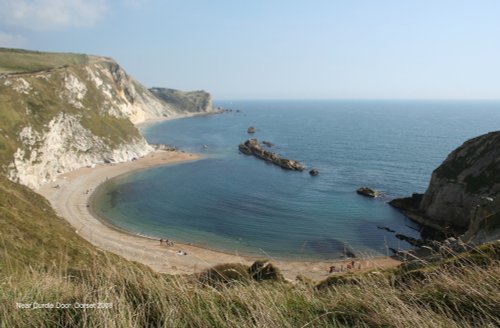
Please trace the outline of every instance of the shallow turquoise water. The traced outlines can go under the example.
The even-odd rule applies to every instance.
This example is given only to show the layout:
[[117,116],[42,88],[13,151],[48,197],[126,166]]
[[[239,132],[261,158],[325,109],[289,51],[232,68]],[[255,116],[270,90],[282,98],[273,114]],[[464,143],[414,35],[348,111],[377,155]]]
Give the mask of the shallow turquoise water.
[[[204,153],[206,159],[183,164],[156,168],[113,179],[99,191],[95,210],[113,224],[131,232],[189,242],[220,250],[280,258],[321,259],[339,258],[344,253],[345,245],[358,254],[386,255],[388,247],[405,249],[410,246],[396,239],[393,234],[376,227],[387,226],[403,234],[418,236],[415,226],[385,203],[393,197],[405,196],[415,192],[424,192],[433,169],[442,162],[448,153],[469,138],[497,129],[500,123],[500,102],[300,101],[235,101],[215,103],[242,112],[169,121],[151,127],[145,131],[148,141],[155,143],[167,143],[188,151]],[[306,172],[291,172],[238,153],[237,145],[249,137],[245,129],[253,125],[258,129],[253,137],[274,143],[273,151],[320,170],[319,177],[312,177]],[[386,195],[378,199],[367,199],[356,194],[355,190],[363,184],[380,190]]]

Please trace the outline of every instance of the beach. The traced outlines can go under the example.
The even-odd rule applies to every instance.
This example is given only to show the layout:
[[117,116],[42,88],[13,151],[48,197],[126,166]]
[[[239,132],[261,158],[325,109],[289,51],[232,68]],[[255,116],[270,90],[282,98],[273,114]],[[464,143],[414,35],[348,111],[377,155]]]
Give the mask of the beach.
[[[199,272],[217,264],[228,263],[239,263],[250,264],[257,259],[239,254],[231,254],[207,249],[193,245],[185,244],[176,241],[175,236],[171,236],[176,243],[172,246],[160,245],[160,240],[136,235],[119,230],[108,225],[92,214],[90,203],[93,192],[108,179],[124,174],[157,166],[193,161],[201,159],[201,155],[175,151],[156,151],[134,161],[122,163],[100,164],[92,168],[86,167],[61,175],[55,180],[40,187],[37,192],[49,200],[58,215],[68,221],[79,235],[99,248],[119,255],[129,260],[142,263],[150,267],[156,272],[172,274],[190,274]],[[337,269],[342,266],[346,267],[350,260],[327,261],[286,261],[269,258],[282,272],[286,279],[293,280],[299,275],[316,280],[322,280],[329,276],[329,267],[335,265]],[[359,264],[362,271],[382,269],[396,266],[401,262],[391,257],[375,257],[377,258],[356,259],[356,272]]]

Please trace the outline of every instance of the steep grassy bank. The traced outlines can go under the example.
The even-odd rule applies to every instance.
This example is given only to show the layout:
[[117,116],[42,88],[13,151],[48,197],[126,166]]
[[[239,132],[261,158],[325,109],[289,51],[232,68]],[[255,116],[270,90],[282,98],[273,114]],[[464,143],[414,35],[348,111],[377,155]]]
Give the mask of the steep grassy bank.
[[[147,326],[204,327],[344,327],[348,326],[371,327],[471,327],[500,326],[500,250],[498,244],[487,245],[476,251],[455,256],[445,252],[432,262],[414,262],[394,271],[332,278],[319,285],[303,279],[296,284],[281,282],[244,280],[216,288],[198,282],[197,277],[159,275],[139,264],[128,262],[117,256],[98,250],[78,236],[66,222],[57,217],[44,199],[26,188],[0,177],[0,229],[1,233],[0,272],[0,326],[10,327],[19,326],[58,327],[78,326],[141,327]],[[27,303],[112,303],[112,309],[77,309],[72,306],[67,309],[16,309],[16,302]]]

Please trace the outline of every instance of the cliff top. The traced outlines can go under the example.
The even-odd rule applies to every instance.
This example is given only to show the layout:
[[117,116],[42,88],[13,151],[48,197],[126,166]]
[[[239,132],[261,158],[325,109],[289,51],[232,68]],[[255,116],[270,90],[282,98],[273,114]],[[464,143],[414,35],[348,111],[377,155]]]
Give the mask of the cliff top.
[[8,74],[19,73],[30,73],[58,68],[60,67],[73,65],[84,64],[88,62],[90,56],[82,54],[64,53],[43,52],[18,49],[0,48],[0,73]]

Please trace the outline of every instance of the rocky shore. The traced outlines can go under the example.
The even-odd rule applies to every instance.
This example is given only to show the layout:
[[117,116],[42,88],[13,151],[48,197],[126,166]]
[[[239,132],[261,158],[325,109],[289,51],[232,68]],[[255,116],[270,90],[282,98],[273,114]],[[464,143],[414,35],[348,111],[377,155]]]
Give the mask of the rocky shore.
[[275,153],[266,150],[262,148],[257,139],[249,139],[239,145],[240,152],[247,155],[252,155],[260,159],[270,162],[283,168],[288,170],[301,171],[305,169],[304,165],[297,161],[288,159],[280,156]]
[[433,172],[429,186],[424,194],[414,194],[410,197],[394,199],[388,204],[401,210],[407,217],[423,226],[422,238],[434,238],[431,233],[435,236],[441,233],[441,239],[451,236],[461,236],[468,242],[482,243],[498,239],[500,235],[500,160],[500,131],[486,134],[469,140],[449,154],[442,164]]

